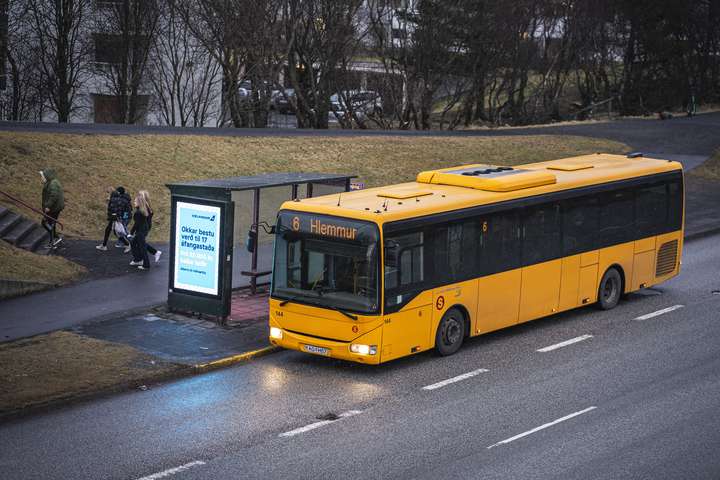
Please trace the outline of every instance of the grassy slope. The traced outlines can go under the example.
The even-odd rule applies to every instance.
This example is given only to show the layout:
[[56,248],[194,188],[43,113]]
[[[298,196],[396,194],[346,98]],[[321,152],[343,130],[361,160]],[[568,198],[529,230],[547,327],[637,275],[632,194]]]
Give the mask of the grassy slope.
[[313,171],[358,174],[368,187],[411,180],[420,170],[472,163],[513,164],[544,160],[600,151],[609,152],[624,152],[628,148],[620,143],[582,137],[536,136],[478,137],[367,137],[233,138],[194,136],[119,136],[0,132],[0,188],[31,202],[38,202],[41,187],[38,170],[51,166],[57,170],[66,192],[66,208],[63,214],[67,233],[100,239],[104,227],[106,202],[105,188],[122,185],[134,193],[137,189],[148,189],[155,202],[154,239],[166,238],[169,230],[169,193],[164,184],[174,181],[244,175],[281,171]]
[[0,241],[0,279],[46,283],[57,285],[69,282],[79,277],[86,269],[74,263],[59,257],[35,254],[16,248],[4,241]]
[[720,180],[720,149],[718,149],[705,163],[693,170],[691,170],[691,175],[692,175],[712,180]]

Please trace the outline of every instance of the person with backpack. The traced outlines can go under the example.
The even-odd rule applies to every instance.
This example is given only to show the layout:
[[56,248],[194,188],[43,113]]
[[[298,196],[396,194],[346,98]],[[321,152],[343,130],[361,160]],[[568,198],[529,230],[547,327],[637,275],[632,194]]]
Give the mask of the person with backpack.
[[56,227],[57,221],[61,212],[64,208],[64,194],[62,185],[57,177],[56,172],[52,169],[46,169],[39,172],[43,182],[42,199],[42,210],[45,215],[42,220],[41,224],[44,229],[50,233],[50,238],[48,248],[56,248],[59,243],[63,240],[56,232]]
[[[127,228],[132,210],[130,195],[126,193],[125,188],[121,186],[116,189],[110,189],[110,195],[107,207],[107,225],[105,229],[103,243],[95,247],[101,251],[107,251],[107,244],[111,231],[115,230],[118,240],[116,247],[121,248],[123,247],[130,248],[130,243],[126,236]],[[119,222],[122,227],[117,229],[116,222]]]

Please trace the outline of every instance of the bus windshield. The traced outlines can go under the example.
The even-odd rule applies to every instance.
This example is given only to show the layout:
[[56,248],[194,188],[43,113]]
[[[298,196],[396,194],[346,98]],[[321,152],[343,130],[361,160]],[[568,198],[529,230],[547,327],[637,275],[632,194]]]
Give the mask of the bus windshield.
[[342,218],[296,212],[282,211],[278,217],[275,245],[272,291],[273,298],[366,314],[378,312],[379,299],[378,290],[378,228],[373,223]]

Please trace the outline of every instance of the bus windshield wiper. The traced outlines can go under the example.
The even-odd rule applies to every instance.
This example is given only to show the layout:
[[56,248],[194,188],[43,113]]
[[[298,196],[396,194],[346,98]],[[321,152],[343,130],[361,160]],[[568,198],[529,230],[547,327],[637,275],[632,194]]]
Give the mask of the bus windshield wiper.
[[282,300],[279,304],[280,307],[284,306],[288,303],[290,302],[294,302],[303,296],[299,295],[296,295],[286,299]]
[[353,320],[357,320],[358,318],[357,316],[337,307],[328,306],[325,308],[329,308],[338,312],[344,315]]

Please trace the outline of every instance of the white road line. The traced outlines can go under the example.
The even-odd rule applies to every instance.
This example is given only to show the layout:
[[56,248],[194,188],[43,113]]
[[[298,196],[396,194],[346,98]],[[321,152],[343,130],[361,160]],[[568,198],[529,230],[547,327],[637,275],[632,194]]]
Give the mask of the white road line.
[[684,305],[673,305],[675,306],[668,307],[651,313],[640,316],[635,318],[635,320],[646,320],[663,314],[668,313],[673,311],[684,307]]
[[290,437],[324,426],[335,422],[341,419],[353,416],[362,413],[361,411],[357,410],[352,410],[339,414],[337,420],[325,420],[317,422],[286,432],[279,434],[279,437]]
[[464,380],[475,376],[481,373],[488,372],[488,369],[479,369],[451,378],[441,381],[440,382],[422,387],[423,390],[434,390],[456,382]]
[[489,446],[488,445],[487,450],[500,445],[506,444],[552,426],[575,417],[583,414],[593,410],[597,408],[596,406],[592,406],[585,409],[571,414],[540,426],[533,429],[514,436]]
[[579,336],[559,343],[542,348],[537,350],[537,352],[542,352],[544,353],[573,344],[579,342],[592,338],[593,338],[593,335],[586,334],[586,335]]
[[143,477],[137,480],[155,480],[167,477],[187,470],[193,467],[198,466],[205,465],[205,462],[197,460],[183,465],[160,472],[147,476]]

